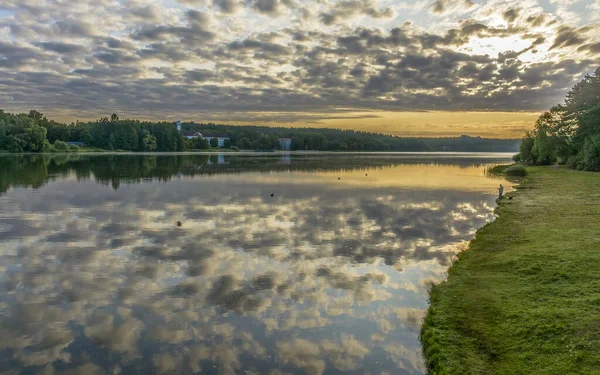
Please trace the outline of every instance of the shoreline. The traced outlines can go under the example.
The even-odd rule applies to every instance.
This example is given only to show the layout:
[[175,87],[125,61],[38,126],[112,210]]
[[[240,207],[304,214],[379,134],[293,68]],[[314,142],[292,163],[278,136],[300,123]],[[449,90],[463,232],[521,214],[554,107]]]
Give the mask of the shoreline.
[[463,156],[478,155],[484,157],[506,157],[510,159],[516,151],[494,152],[475,151],[471,152],[453,151],[421,151],[417,152],[385,151],[329,151],[307,150],[283,151],[279,150],[271,151],[258,151],[246,150],[234,151],[230,150],[190,151],[155,151],[151,152],[141,151],[131,151],[97,150],[93,151],[81,150],[83,151],[61,152],[48,152],[44,153],[24,152],[20,153],[0,152],[0,156],[21,155],[95,155],[99,154],[120,155],[192,155],[213,154],[248,155],[256,155],[260,156],[269,155],[429,155],[452,156],[460,157]]
[[600,266],[600,231],[594,223],[600,223],[600,174],[548,167],[530,167],[528,176],[512,191],[496,207],[498,218],[478,230],[475,237],[449,269],[446,281],[431,287],[430,304],[421,331],[421,340],[426,367],[430,374],[595,374],[600,373],[600,310]]

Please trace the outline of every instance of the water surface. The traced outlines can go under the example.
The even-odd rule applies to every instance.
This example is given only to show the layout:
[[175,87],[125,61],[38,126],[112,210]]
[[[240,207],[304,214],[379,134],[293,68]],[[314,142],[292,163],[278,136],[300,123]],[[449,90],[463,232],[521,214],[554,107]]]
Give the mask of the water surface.
[[91,373],[320,374],[423,374],[418,332],[427,304],[427,287],[431,282],[442,279],[453,256],[472,238],[476,229],[492,219],[497,185],[511,183],[485,176],[486,165],[510,161],[510,155],[398,155],[337,154],[333,155],[195,155],[68,155],[0,156],[0,373]]

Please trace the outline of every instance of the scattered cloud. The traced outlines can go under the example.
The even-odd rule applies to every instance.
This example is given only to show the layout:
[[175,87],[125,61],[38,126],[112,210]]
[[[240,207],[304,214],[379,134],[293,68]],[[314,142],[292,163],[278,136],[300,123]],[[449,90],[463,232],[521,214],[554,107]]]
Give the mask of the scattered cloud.
[[[170,118],[174,116],[209,116],[226,113],[233,120],[260,121],[269,116],[279,116],[281,122],[300,122],[323,113],[336,114],[349,109],[356,111],[539,111],[559,102],[569,87],[600,64],[598,20],[592,15],[597,3],[560,5],[555,12],[534,2],[449,0],[397,2],[378,0],[317,1],[265,0],[169,0],[153,3],[85,0],[72,4],[56,1],[47,2],[6,0],[0,18],[0,101],[6,110],[23,111],[36,107],[49,116],[72,113],[88,119],[115,112],[135,116]],[[539,76],[556,78],[528,87],[523,72],[544,66],[545,72]]]

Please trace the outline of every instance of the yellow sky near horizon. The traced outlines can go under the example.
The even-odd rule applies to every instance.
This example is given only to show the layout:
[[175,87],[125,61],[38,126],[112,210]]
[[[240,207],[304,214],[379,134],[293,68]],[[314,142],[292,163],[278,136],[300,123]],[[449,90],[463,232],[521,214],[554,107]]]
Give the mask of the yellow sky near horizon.
[[540,114],[539,112],[452,112],[437,111],[433,112],[376,112],[379,118],[347,119],[323,120],[327,127],[333,127],[366,131],[413,137],[422,136],[431,136],[435,137],[456,136],[464,134],[489,138],[522,138],[526,131],[533,129],[535,121]]
[[[130,116],[119,112],[121,119],[129,117],[152,121],[175,121],[179,119],[184,122],[209,123],[240,125],[258,125],[292,127],[327,128],[338,128],[380,133],[409,137],[450,137],[463,135],[478,136],[486,138],[522,138],[526,131],[533,129],[536,120],[541,112],[466,112],[434,111],[412,112],[376,111],[332,113],[329,119],[329,114],[313,113],[314,119],[309,118],[304,121],[288,122],[282,119],[286,118],[286,113],[248,113],[248,120],[241,121],[228,119],[226,114],[213,114],[206,116],[202,113],[163,118]],[[53,115],[48,113],[48,117],[60,122],[87,121],[99,118],[76,118],[72,112]],[[261,120],[254,119],[257,115]],[[235,117],[240,118],[239,112]]]

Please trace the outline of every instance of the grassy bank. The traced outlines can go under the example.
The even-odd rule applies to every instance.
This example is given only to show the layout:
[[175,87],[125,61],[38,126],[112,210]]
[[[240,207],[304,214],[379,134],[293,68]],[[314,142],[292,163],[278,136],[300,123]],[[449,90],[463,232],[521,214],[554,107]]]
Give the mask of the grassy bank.
[[528,168],[529,174],[511,200],[505,199],[500,202],[497,220],[478,231],[468,250],[460,254],[459,259],[450,269],[448,281],[434,287],[431,292],[431,304],[421,332],[426,362],[431,374],[600,374],[600,174],[549,167]]

